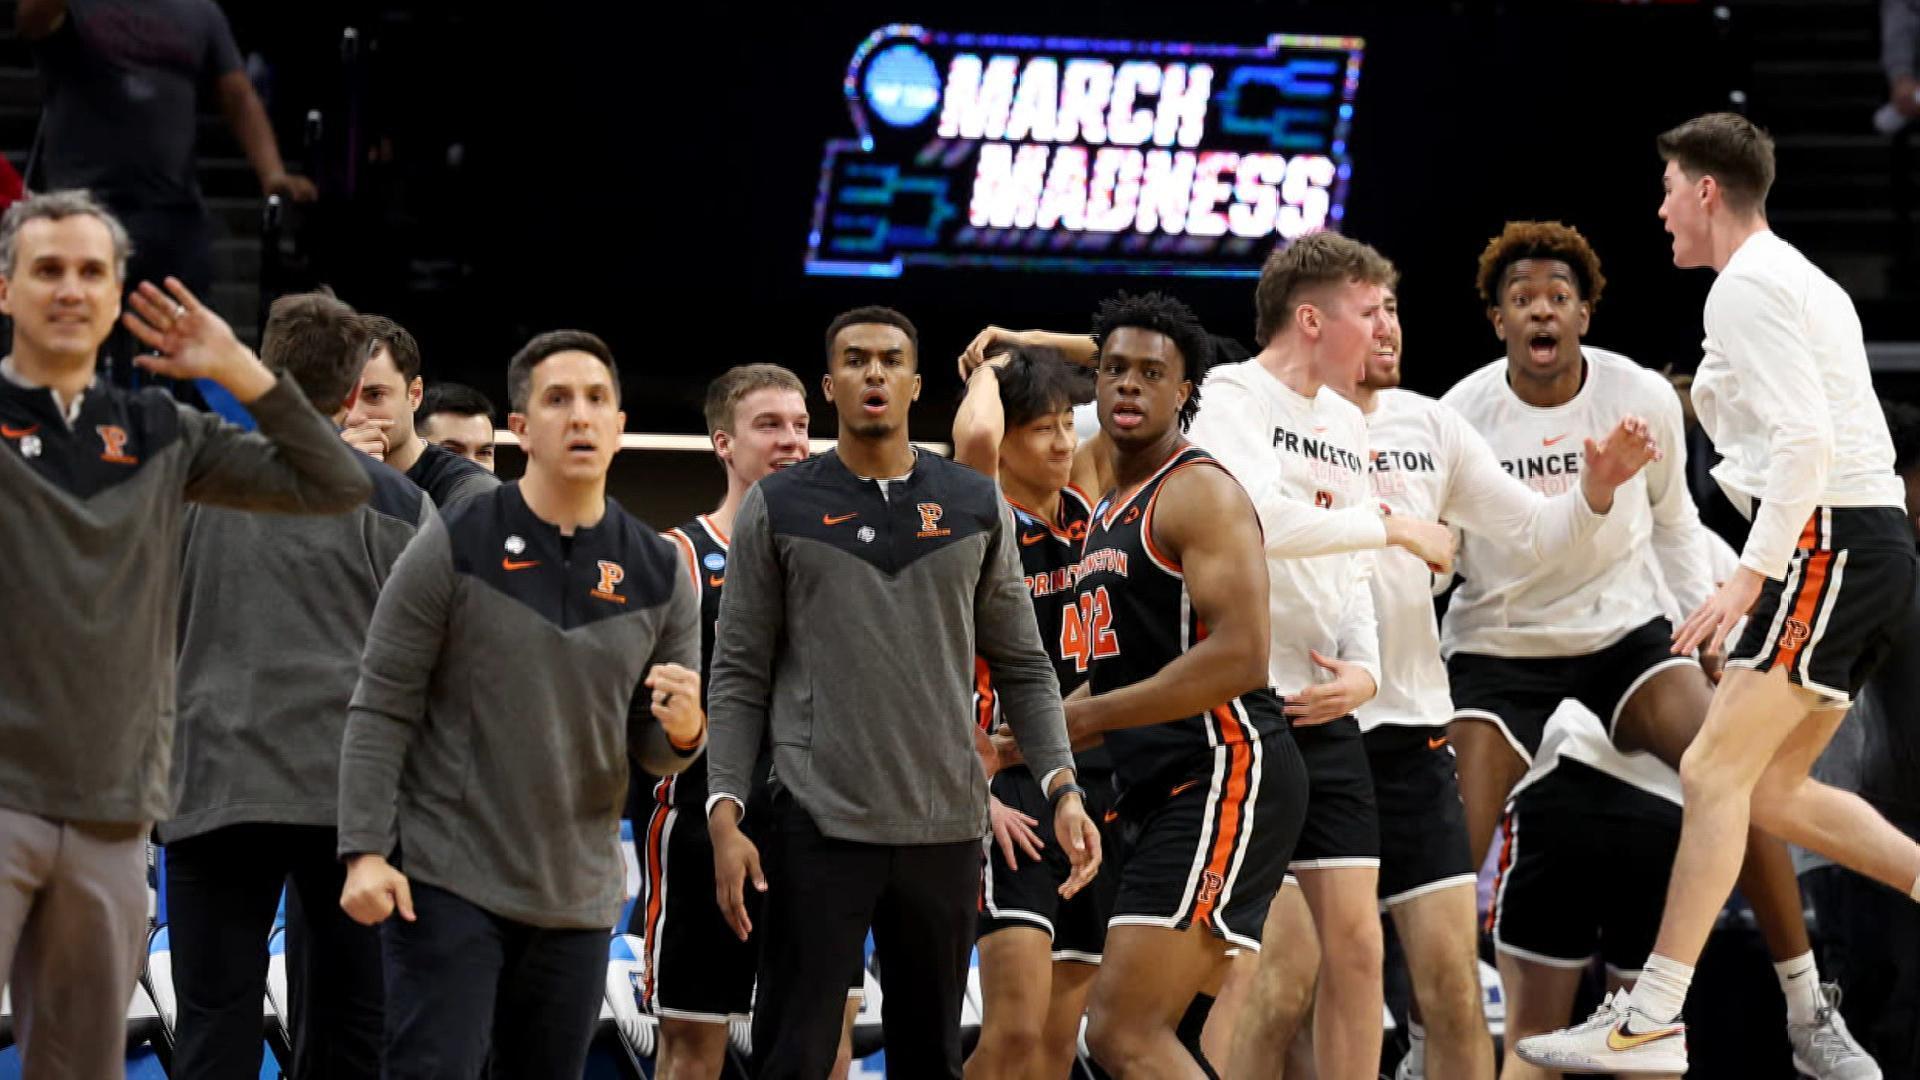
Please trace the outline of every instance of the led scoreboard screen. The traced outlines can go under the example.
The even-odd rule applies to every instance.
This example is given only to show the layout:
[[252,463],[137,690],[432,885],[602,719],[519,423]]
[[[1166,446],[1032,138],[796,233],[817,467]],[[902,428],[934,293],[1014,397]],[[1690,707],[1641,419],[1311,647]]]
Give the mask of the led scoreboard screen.
[[1347,147],[1364,46],[1360,39],[1275,35],[1259,46],[960,34],[896,24],[874,32],[854,51],[843,86],[856,137],[827,143],[805,265],[809,274],[897,277],[917,267],[965,267],[1055,271],[1253,276],[1273,244],[1340,223],[1351,170]]

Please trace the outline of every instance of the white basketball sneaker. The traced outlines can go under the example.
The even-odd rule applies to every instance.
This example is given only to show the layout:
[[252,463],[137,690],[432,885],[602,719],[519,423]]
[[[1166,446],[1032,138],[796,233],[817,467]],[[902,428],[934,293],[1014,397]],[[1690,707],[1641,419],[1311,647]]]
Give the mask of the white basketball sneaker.
[[1622,989],[1601,1004],[1587,1021],[1572,1027],[1519,1040],[1514,1049],[1521,1058],[1534,1066],[1576,1073],[1651,1074],[1684,1074],[1688,1067],[1684,1023],[1656,1025],[1632,1010],[1628,993]]
[[1882,1071],[1852,1036],[1839,1012],[1839,986],[1830,983],[1823,987],[1824,1004],[1811,1024],[1788,1024],[1788,1036],[1793,1049],[1793,1063],[1799,1074],[1819,1080],[1882,1080]]

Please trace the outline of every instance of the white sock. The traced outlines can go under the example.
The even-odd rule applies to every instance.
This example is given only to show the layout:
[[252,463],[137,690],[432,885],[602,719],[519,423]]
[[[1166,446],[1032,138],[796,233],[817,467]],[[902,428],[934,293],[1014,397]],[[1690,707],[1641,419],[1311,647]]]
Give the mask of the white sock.
[[1819,1010],[1824,1006],[1818,971],[1813,954],[1811,950],[1803,955],[1773,964],[1786,1002],[1789,1022],[1797,1024],[1812,1024]]
[[1678,1019],[1694,974],[1693,967],[1655,953],[1649,955],[1630,997],[1631,1007],[1646,1019],[1658,1024],[1671,1024]]
[[1416,1069],[1422,1069],[1424,1065],[1424,1058],[1426,1035],[1424,1025],[1419,1022],[1409,1019],[1409,1025],[1410,1047],[1409,1056],[1413,1059]]

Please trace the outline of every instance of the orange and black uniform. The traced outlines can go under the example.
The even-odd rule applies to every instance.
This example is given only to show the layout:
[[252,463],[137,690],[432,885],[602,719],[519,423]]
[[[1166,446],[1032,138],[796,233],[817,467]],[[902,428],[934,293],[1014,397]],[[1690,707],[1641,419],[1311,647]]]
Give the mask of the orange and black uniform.
[[[1002,769],[992,779],[990,791],[1002,803],[1038,821],[1045,854],[1039,861],[1018,854],[1018,869],[1011,869],[988,836],[979,910],[978,937],[1016,926],[1036,927],[1050,935],[1054,959],[1098,964],[1118,879],[1116,872],[1104,869],[1085,889],[1066,901],[1056,891],[1071,873],[1070,860],[1053,833],[1053,813],[1047,796],[1027,769]],[[1063,695],[1072,693],[1085,680],[1089,658],[1079,650],[1081,620],[1073,576],[1092,515],[1090,501],[1078,488],[1061,489],[1059,510],[1052,521],[1008,498],[1018,539],[1023,573],[1043,643],[1047,647]],[[1086,811],[1102,828],[1102,850],[1108,860],[1115,858],[1115,836],[1109,820],[1113,802],[1112,764],[1103,746],[1074,754],[1076,781],[1087,790]],[[985,662],[977,662],[975,708],[982,727],[990,732],[999,726],[998,703]]]
[[[1196,715],[1105,733],[1119,792],[1117,808],[1130,840],[1109,925],[1147,925],[1183,930],[1197,920],[1233,944],[1257,949],[1268,906],[1280,885],[1305,813],[1306,772],[1278,696],[1263,687]],[[1092,693],[1099,695],[1149,678],[1206,636],[1206,627],[1192,608],[1180,566],[1152,542],[1152,523],[1157,494],[1170,476],[1187,467],[1223,468],[1204,450],[1186,445],[1130,493],[1111,493],[1095,508],[1075,578],[1081,624],[1075,641],[1088,661]],[[1264,594],[1247,601],[1265,604]]]

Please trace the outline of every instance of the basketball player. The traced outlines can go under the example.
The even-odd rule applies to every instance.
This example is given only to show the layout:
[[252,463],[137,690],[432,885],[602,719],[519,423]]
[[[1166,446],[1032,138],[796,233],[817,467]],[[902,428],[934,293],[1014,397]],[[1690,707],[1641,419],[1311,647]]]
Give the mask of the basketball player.
[[490,473],[495,471],[495,408],[486,396],[466,385],[445,381],[437,381],[425,388],[414,421],[416,433],[430,445],[438,446],[479,466]]
[[248,406],[260,429],[250,434],[152,390],[134,393],[96,379],[96,357],[119,316],[129,241],[123,225],[83,191],[57,191],[17,200],[0,219],[0,312],[9,317],[10,345],[0,367],[0,588],[12,615],[0,625],[0,651],[10,665],[0,687],[0,983],[9,989],[24,1075],[85,1080],[124,1074],[126,1006],[146,953],[148,824],[167,815],[182,522],[187,501],[309,515],[343,513],[366,501],[371,486],[365,472],[290,378],[276,376],[175,278],[162,290],[146,282],[129,296],[128,330],[159,354],[138,358],[141,366],[167,379],[212,378]]
[[[364,455],[355,455],[374,486],[368,504],[348,514],[314,518],[197,507],[189,508],[182,546],[172,818],[156,827],[156,839],[166,844],[166,881],[178,1016],[169,1075],[185,1080],[259,1073],[262,1052],[261,1009],[269,962],[268,939],[284,887],[287,893],[287,958],[293,1075],[378,1078],[383,994],[379,934],[348,919],[336,903],[345,879],[334,828],[342,731],[376,599],[397,557],[433,512],[429,498],[398,472]],[[262,362],[296,380],[316,407],[340,422],[352,408],[367,341],[356,312],[330,295],[304,292],[275,300],[262,337]]]
[[525,477],[449,507],[410,543],[380,595],[348,716],[340,772],[339,852],[350,868],[339,904],[358,922],[383,927],[387,996],[384,1067],[387,1078],[478,1077],[488,1059],[497,1076],[580,1076],[604,992],[608,936],[624,899],[622,862],[614,843],[628,781],[628,754],[657,775],[677,773],[702,749],[698,600],[674,547],[605,496],[606,475],[624,421],[613,354],[599,338],[576,330],[539,334],[513,358],[508,371],[512,427],[529,456]]
[[[1809,779],[1809,770],[1843,718],[1852,695],[1880,660],[1920,576],[1885,418],[1874,397],[1858,316],[1843,290],[1767,227],[1764,201],[1774,175],[1773,141],[1744,117],[1722,113],[1698,117],[1660,136],[1666,194],[1660,208],[1678,267],[1712,266],[1718,274],[1705,308],[1706,352],[1694,384],[1695,411],[1724,459],[1713,474],[1754,522],[1738,568],[1672,636],[1675,654],[1720,650],[1736,620],[1748,616],[1698,736],[1682,761],[1684,824],[1658,940],[1632,995],[1615,995],[1586,1024],[1520,1042],[1519,1055],[1538,1066],[1621,1073],[1684,1072],[1688,1066],[1681,1010],[1699,953],[1740,870],[1738,854],[1750,823],[1920,899],[1920,849],[1859,798]],[[1790,1012],[1789,1032],[1801,1070],[1822,1073],[1834,1055],[1864,1056],[1830,1024],[1834,1013],[1822,999],[1810,1024]],[[1878,1068],[1859,1067],[1848,1075],[1878,1076]]]
[[[1504,815],[1505,834],[1487,927],[1493,937],[1506,1007],[1506,1054],[1499,1073],[1504,1080],[1555,1080],[1560,1072],[1527,1064],[1513,1050],[1517,1041],[1567,1023],[1582,981],[1596,957],[1604,964],[1607,994],[1632,986],[1652,946],[1680,826],[1682,798],[1678,774],[1648,754],[1624,754],[1608,739],[1603,721],[1575,699],[1566,699],[1550,715],[1539,750]],[[1593,888],[1593,867],[1608,866],[1606,889]]]
[[[1378,674],[1377,634],[1368,582],[1372,547],[1382,546],[1387,530],[1368,492],[1364,420],[1358,409],[1325,386],[1348,387],[1359,377],[1366,356],[1391,338],[1381,289],[1394,277],[1391,266],[1371,248],[1335,233],[1315,233],[1274,252],[1264,264],[1255,300],[1260,355],[1211,371],[1192,437],[1241,479],[1263,519],[1271,626],[1268,685],[1289,691],[1287,707],[1311,785],[1306,818],[1290,869],[1301,884],[1323,947],[1315,1051],[1320,1075],[1333,1080],[1377,1074],[1382,1010],[1382,939],[1376,904],[1379,845],[1371,780],[1353,711],[1376,692]],[[1266,1022],[1237,1025],[1236,1073],[1286,1046],[1257,1047],[1274,1029]],[[1446,563],[1453,539],[1442,525],[1394,516],[1383,521],[1427,537],[1429,562]],[[1278,523],[1283,517],[1306,518],[1305,529],[1326,534],[1341,526],[1350,534],[1345,543],[1303,549],[1298,535]],[[1257,983],[1249,998],[1250,1016],[1267,1017],[1266,988]],[[1267,913],[1267,933],[1275,934],[1285,900]]]
[[[1003,768],[992,777],[996,837],[987,845],[978,928],[983,1016],[979,1043],[966,1065],[969,1077],[1059,1078],[1072,1071],[1081,1019],[1100,960],[1116,872],[1110,868],[1068,900],[1059,896],[1072,871],[1064,849],[1045,825],[1046,797],[1025,769]],[[1091,381],[1053,350],[1018,348],[973,370],[954,424],[955,459],[997,480],[1020,533],[1022,568],[1043,642],[1048,647],[1062,693],[1070,693],[1085,680],[1072,652],[1079,611],[1071,580],[1092,507],[1084,494],[1070,483],[1077,443],[1073,428],[1073,406],[1091,391]],[[1104,748],[1092,747],[1075,755],[1075,776],[1088,791],[1088,815],[1100,822],[1112,804],[1112,770]],[[999,726],[991,680],[982,678],[976,692],[976,714],[989,730]]]
[[[906,419],[919,390],[917,331],[897,310],[866,306],[839,315],[828,327],[825,393],[839,414],[837,449],[768,476],[747,492],[736,522],[715,646],[707,813],[715,860],[716,897],[738,937],[762,933],[753,1040],[754,1072],[764,1079],[823,1076],[834,1058],[848,976],[858,967],[869,926],[880,962],[889,1066],[904,1076],[957,1078],[961,1073],[959,1021],[989,803],[970,702],[977,656],[985,659],[1010,723],[1052,804],[1055,828],[1075,865],[1074,892],[1099,866],[1099,840],[1073,776],[1055,677],[1039,638],[1021,575],[1013,523],[991,482],[961,465],[913,449]],[[773,746],[773,787],[764,810],[745,805],[763,739]],[[758,845],[739,826],[744,813],[764,814],[765,874]],[[767,894],[761,920],[747,915],[746,881]]]
[[[1712,591],[1705,536],[1685,482],[1686,466],[1680,409],[1666,379],[1622,356],[1580,343],[1605,284],[1597,256],[1579,232],[1558,223],[1514,222],[1489,244],[1480,261],[1479,286],[1507,354],[1466,378],[1442,399],[1484,433],[1508,470],[1543,492],[1571,486],[1584,464],[1567,443],[1610,424],[1623,412],[1646,416],[1665,456],[1623,487],[1605,524],[1570,555],[1547,563],[1512,552],[1504,537],[1467,530],[1461,553],[1462,585],[1452,599],[1442,630],[1456,718],[1451,727],[1474,854],[1483,858],[1500,808],[1537,746],[1545,718],[1568,696],[1602,717],[1621,749],[1650,752],[1674,768],[1705,717],[1712,685],[1693,655],[1676,655],[1660,596],[1670,590],[1680,610],[1690,610]],[[1816,1023],[1823,1003],[1792,865],[1780,842],[1755,833],[1742,883],[1772,955],[1788,1005],[1791,1036],[1804,1043],[1820,1030],[1825,1049],[1851,1043]]]
[[1205,1073],[1175,1032],[1178,1021],[1233,947],[1258,949],[1262,922],[1299,829],[1306,794],[1304,770],[1279,701],[1266,687],[1267,621],[1258,521],[1240,486],[1207,454],[1183,438],[1211,355],[1207,335],[1184,304],[1158,293],[1109,299],[1096,314],[1097,394],[1102,429],[1113,448],[1117,485],[1096,506],[1076,574],[1078,602],[1069,616],[1075,668],[1087,667],[1092,695],[1067,701],[1069,731],[1076,743],[1101,735],[1112,760],[1118,789],[1117,810],[1133,840],[1121,877],[1088,1015],[1088,1042],[1098,1062],[1116,1077],[1198,1077]]
[[[1475,882],[1454,766],[1444,730],[1451,710],[1431,598],[1433,579],[1430,569],[1405,551],[1381,551],[1370,580],[1378,624],[1383,680],[1379,694],[1356,710],[1373,781],[1380,825],[1380,903],[1395,919],[1412,979],[1415,1037],[1439,1077],[1491,1077],[1494,1064],[1481,1001],[1475,921]],[[1593,532],[1611,508],[1614,489],[1655,456],[1656,450],[1637,417],[1624,417],[1602,444],[1586,443],[1589,461],[1580,489],[1548,501],[1507,474],[1477,431],[1432,399],[1399,388],[1404,342],[1393,285],[1382,290],[1390,337],[1370,350],[1359,384],[1343,392],[1366,416],[1372,495],[1389,514],[1420,520],[1443,520],[1510,541],[1543,559],[1555,557]],[[1294,938],[1309,929],[1288,927]]]
[[[729,1020],[750,1014],[758,943],[741,943],[714,904],[713,857],[702,814],[707,794],[705,760],[697,759],[680,773],[660,779],[637,773],[630,791],[643,884],[628,931],[643,938],[646,960],[645,1002],[659,1020],[660,1039],[655,1061],[655,1080],[719,1076],[725,1064]],[[677,545],[701,599],[702,674],[709,668],[731,533],[745,492],[766,475],[806,459],[808,448],[808,416],[802,383],[788,369],[759,362],[732,368],[709,384],[704,407],[710,438],[727,479],[727,490],[718,508],[663,534]],[[859,1006],[857,993],[850,995],[836,1075],[844,1075],[850,1058],[850,1026]],[[757,764],[749,805],[764,805],[766,769]]]

